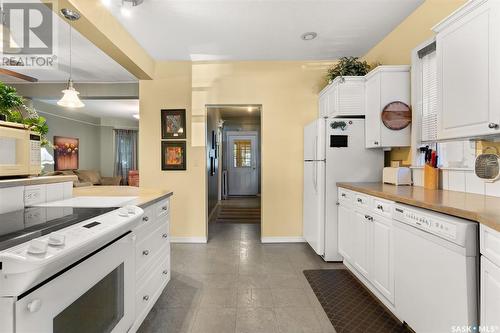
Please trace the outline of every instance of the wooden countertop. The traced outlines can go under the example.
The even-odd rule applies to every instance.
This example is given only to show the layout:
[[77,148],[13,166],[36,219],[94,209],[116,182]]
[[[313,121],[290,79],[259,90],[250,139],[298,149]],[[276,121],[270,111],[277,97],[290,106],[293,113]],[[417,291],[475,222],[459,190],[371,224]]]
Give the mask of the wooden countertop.
[[0,179],[0,188],[19,186],[23,186],[36,185],[56,183],[77,181],[78,179],[76,175],[58,175],[54,176],[41,176],[20,178]]
[[500,197],[496,197],[476,194],[461,192],[442,190],[430,190],[415,186],[398,186],[380,183],[347,183],[339,182],[336,186],[355,191],[409,205],[427,209],[442,213],[478,222],[500,232]]
[[173,195],[172,191],[127,186],[90,186],[86,187],[73,188],[73,197],[82,196],[138,196],[131,204],[143,207],[147,206],[161,200],[169,197]]

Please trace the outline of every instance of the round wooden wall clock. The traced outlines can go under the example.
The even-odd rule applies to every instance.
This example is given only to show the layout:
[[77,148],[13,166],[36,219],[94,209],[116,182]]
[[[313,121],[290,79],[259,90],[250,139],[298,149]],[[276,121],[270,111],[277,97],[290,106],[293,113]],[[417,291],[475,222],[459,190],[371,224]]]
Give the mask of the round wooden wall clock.
[[406,103],[398,101],[389,103],[385,106],[382,112],[381,118],[383,123],[388,129],[395,130],[401,130],[407,127],[411,122],[412,116],[410,107]]

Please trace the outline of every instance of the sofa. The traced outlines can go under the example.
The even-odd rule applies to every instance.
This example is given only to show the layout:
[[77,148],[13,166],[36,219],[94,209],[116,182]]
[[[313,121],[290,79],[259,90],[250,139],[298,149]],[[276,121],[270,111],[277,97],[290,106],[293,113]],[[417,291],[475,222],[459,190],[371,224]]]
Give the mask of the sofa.
[[118,186],[121,184],[122,176],[106,177],[101,176],[100,172],[96,170],[65,170],[63,171],[55,171],[50,175],[75,175],[78,177],[78,181],[75,181],[73,185],[74,187],[95,186],[103,185],[112,186]]

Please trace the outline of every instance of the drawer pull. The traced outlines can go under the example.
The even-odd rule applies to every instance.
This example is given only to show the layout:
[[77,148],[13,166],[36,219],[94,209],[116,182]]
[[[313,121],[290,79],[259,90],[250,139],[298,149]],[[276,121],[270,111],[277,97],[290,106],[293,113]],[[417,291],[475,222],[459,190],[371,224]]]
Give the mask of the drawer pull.
[[499,126],[499,124],[493,123],[489,123],[488,126],[490,129],[497,129]]
[[360,198],[357,198],[357,202],[361,203],[364,201]]
[[342,197],[346,197],[346,194],[344,193],[341,194]]
[[149,297],[150,296],[147,295],[143,296],[143,300],[146,301],[150,300],[149,299]]
[[146,256],[149,255],[149,250],[145,250],[141,253]]
[[164,270],[162,273],[165,275],[169,274],[168,273],[168,270]]
[[378,210],[384,211],[383,206],[379,204],[378,206],[377,204],[377,209],[380,209]]
[[165,233],[161,236],[164,238],[167,238],[168,236],[169,235]]
[[164,211],[166,211],[168,209],[167,206],[163,206],[162,209]]
[[141,219],[145,222],[149,221],[149,217],[147,216],[145,216]]

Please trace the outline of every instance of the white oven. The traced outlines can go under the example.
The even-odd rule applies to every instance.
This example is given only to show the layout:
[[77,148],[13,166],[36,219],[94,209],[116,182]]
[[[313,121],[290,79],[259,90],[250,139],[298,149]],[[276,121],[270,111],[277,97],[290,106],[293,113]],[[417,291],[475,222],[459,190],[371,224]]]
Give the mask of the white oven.
[[134,257],[134,243],[135,237],[129,232],[74,263],[62,271],[21,294],[15,302],[15,333],[22,333],[34,332],[39,333],[49,332],[58,333],[104,333],[113,332],[120,333],[125,332],[132,326],[134,319],[134,292],[135,288]]

